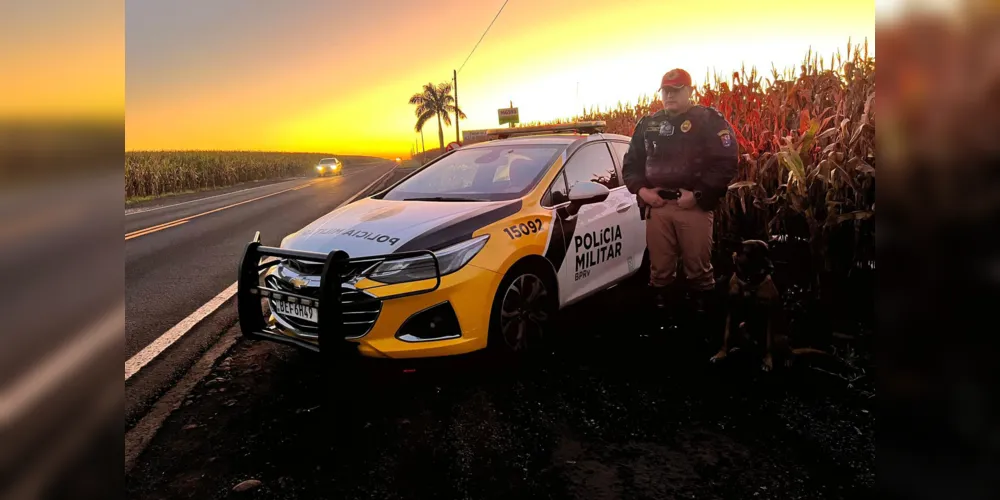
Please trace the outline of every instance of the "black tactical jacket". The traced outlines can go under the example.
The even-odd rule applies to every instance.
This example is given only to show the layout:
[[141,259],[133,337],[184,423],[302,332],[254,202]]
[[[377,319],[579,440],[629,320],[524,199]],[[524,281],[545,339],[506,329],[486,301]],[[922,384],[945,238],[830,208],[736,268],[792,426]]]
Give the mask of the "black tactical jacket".
[[[641,119],[634,130],[629,149],[623,160],[623,179],[629,191],[636,194],[641,187],[674,189],[686,189],[700,194],[697,204],[706,210],[713,210],[737,173],[738,149],[733,129],[721,113],[713,108],[695,105],[685,113],[669,117],[663,110]],[[644,208],[644,202],[639,198],[640,207]]]

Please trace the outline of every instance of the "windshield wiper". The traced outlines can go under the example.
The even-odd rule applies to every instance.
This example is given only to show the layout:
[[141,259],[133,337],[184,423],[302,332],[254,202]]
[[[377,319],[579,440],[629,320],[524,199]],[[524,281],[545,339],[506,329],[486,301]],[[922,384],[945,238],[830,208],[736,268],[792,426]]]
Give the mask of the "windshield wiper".
[[480,199],[467,198],[453,197],[442,197],[424,197],[408,198],[404,198],[403,201],[434,201],[445,202],[449,201],[460,202],[466,202],[470,201],[474,202],[485,201]]

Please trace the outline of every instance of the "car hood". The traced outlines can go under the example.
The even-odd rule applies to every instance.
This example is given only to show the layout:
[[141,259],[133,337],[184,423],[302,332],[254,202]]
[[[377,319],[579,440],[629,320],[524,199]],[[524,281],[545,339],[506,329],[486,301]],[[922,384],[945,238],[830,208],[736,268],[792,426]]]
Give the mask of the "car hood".
[[346,251],[351,258],[415,250],[436,250],[469,239],[477,229],[517,213],[521,207],[521,200],[493,202],[392,201],[366,198],[337,209],[282,240],[281,248],[324,253],[337,249]]

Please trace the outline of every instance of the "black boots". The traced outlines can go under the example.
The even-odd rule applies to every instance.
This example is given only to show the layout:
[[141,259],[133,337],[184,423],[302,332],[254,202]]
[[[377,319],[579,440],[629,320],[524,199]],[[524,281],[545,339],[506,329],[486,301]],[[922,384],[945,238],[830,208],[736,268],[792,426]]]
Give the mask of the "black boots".
[[655,325],[657,325],[659,330],[674,330],[678,328],[679,312],[684,306],[683,295],[676,285],[664,287],[657,287],[649,285],[648,290],[648,294],[652,319]]
[[715,289],[700,291],[688,291],[675,284],[667,287],[648,287],[648,296],[655,316],[658,323],[671,329],[675,329],[684,325],[697,328],[700,323],[709,319],[719,312],[718,294]]
[[715,289],[708,289],[710,290],[692,291],[691,293],[694,312],[699,315],[711,314],[715,309],[717,305],[717,293]]
[[659,311],[664,311],[667,307],[667,289],[664,287],[658,287],[650,286],[650,292],[654,308]]

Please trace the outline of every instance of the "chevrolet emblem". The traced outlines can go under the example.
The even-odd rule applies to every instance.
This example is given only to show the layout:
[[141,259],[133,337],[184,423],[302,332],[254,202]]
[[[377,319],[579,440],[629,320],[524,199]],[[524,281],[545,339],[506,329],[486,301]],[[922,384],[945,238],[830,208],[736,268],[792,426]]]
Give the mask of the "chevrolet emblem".
[[298,289],[304,288],[308,284],[308,280],[301,278],[298,277],[294,278],[288,279],[288,283]]

